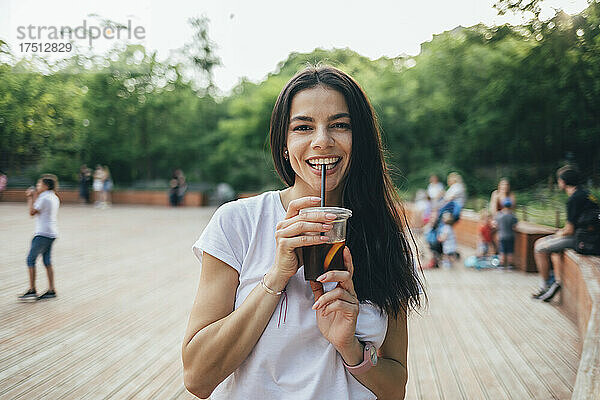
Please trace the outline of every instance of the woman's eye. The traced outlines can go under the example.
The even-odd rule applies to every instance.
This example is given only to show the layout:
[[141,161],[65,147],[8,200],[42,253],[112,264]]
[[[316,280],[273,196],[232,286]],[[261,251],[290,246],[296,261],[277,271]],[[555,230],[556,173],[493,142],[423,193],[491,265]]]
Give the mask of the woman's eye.
[[340,123],[335,123],[333,126],[333,128],[338,129],[351,129],[351,128],[350,124],[346,123],[338,122]]
[[307,125],[300,125],[293,128],[294,131],[305,131],[311,129],[311,127]]

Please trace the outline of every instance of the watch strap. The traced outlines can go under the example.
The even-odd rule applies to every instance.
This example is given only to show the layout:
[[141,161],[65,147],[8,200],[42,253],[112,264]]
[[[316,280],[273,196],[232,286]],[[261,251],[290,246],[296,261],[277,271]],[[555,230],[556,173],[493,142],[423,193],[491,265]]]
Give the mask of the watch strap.
[[344,360],[343,362],[346,369],[354,375],[360,375],[366,373],[369,369],[373,367],[374,365],[371,358],[371,348],[375,346],[368,342],[364,344],[363,361],[359,364],[355,366],[349,366]]

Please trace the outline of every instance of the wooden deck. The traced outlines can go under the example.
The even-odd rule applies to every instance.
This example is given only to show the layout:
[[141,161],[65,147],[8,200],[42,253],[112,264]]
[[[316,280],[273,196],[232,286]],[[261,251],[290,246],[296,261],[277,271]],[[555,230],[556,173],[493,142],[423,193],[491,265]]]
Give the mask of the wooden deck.
[[[0,209],[0,399],[191,399],[182,384],[180,345],[198,280],[198,264],[190,249],[213,212],[214,208],[170,208],[123,206],[102,210],[72,205],[63,206],[59,213],[60,238],[55,242],[53,254],[58,296],[56,300],[26,304],[17,303],[16,296],[26,290],[27,280],[25,261],[34,225],[23,204],[1,203]],[[529,293],[538,285],[538,277],[517,272],[471,271],[458,267],[452,270],[426,271],[430,307],[419,315],[411,315],[410,335],[408,399],[570,399],[577,370],[580,344],[575,326],[551,305],[530,300]],[[38,259],[38,293],[46,289],[45,273]]]

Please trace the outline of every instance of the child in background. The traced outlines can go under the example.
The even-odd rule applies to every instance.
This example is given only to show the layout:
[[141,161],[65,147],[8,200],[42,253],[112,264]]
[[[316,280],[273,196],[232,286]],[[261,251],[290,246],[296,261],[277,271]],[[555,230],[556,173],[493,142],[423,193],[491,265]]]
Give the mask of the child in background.
[[455,221],[451,212],[444,212],[442,216],[441,223],[438,229],[438,241],[441,242],[443,254],[442,265],[445,268],[450,268],[457,255],[457,247],[455,234],[452,227]]
[[428,244],[431,251],[432,256],[428,264],[424,265],[424,269],[430,269],[439,267],[439,262],[442,256],[442,245],[438,239],[438,230],[432,228],[433,223],[430,221],[425,227],[425,239]]
[[511,209],[512,203],[510,199],[506,198],[503,202],[503,208],[495,215],[495,223],[497,227],[499,243],[500,263],[504,268],[511,269],[513,268],[514,239],[515,238],[514,231],[514,227],[518,221]]
[[416,192],[415,199],[415,208],[417,212],[417,220],[413,222],[417,224],[416,228],[421,228],[426,225],[429,221],[431,214],[432,209],[430,200],[425,190],[420,189]]
[[494,230],[492,222],[492,218],[488,210],[484,209],[480,211],[480,218],[482,223],[479,227],[479,239],[477,257],[484,257],[488,256],[490,249],[494,250],[493,252],[495,253],[495,244],[493,240],[493,236]]

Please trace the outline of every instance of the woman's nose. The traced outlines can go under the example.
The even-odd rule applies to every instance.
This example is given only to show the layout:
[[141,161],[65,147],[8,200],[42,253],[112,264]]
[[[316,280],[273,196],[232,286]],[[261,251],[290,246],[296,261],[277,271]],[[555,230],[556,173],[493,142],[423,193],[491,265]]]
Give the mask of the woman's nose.
[[319,147],[320,148],[325,148],[333,145],[334,142],[332,137],[326,126],[317,126],[314,137],[312,143],[313,148]]

